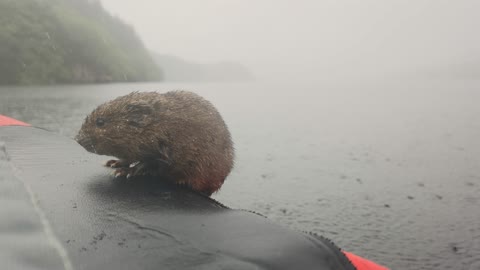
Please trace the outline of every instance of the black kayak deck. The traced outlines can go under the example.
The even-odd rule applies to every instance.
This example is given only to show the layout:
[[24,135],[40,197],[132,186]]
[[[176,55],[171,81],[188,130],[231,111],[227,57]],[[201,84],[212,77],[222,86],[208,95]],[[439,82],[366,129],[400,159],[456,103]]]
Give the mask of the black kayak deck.
[[259,215],[245,211],[230,209],[212,199],[183,188],[170,185],[153,178],[114,179],[109,170],[101,165],[109,158],[88,153],[73,140],[38,128],[14,126],[0,127],[0,212],[0,260],[7,269],[329,269],[354,269],[343,253],[325,238],[290,230],[278,225]]

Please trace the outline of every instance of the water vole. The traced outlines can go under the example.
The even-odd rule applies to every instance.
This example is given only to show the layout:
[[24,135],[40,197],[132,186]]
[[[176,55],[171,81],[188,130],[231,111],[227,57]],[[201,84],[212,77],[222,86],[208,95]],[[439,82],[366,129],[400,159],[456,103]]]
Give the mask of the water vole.
[[96,154],[113,156],[120,159],[108,161],[106,165],[115,168],[115,176],[155,175],[163,179],[187,186],[194,190],[210,195],[221,187],[225,179],[233,167],[234,151],[230,133],[220,114],[211,103],[194,93],[186,91],[173,91],[162,94],[155,92],[133,92],[100,105],[87,117],[75,139],[87,150]]

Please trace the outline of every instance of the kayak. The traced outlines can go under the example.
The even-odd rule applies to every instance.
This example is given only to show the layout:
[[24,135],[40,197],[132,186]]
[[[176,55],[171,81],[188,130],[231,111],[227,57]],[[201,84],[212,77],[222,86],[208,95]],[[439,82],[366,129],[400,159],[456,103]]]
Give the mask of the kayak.
[[224,269],[337,269],[382,270],[386,268],[352,253],[341,251],[333,242],[319,235],[295,231],[274,223],[265,217],[249,211],[232,209],[208,197],[179,186],[172,185],[148,176],[131,179],[114,179],[109,170],[101,165],[107,158],[89,153],[73,140],[14,119],[0,115],[0,205],[0,220],[6,224],[0,224],[0,259],[5,269]]

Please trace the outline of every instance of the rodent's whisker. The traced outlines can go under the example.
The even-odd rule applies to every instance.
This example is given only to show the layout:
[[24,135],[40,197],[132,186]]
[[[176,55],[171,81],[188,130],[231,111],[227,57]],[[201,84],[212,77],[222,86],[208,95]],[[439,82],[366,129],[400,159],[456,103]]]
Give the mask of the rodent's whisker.
[[97,154],[97,152],[95,147],[92,143],[91,146],[95,154]]

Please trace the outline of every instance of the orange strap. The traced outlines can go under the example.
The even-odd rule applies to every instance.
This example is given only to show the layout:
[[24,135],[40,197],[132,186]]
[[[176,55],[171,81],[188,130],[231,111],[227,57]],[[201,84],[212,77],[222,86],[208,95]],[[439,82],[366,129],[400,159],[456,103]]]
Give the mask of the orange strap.
[[387,270],[389,269],[385,267],[377,264],[373,262],[356,255],[355,254],[343,251],[343,252],[356,268],[358,270]]
[[30,126],[29,124],[19,121],[15,119],[11,118],[1,115],[0,116],[0,126]]

